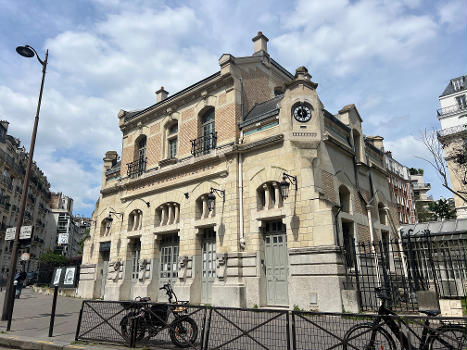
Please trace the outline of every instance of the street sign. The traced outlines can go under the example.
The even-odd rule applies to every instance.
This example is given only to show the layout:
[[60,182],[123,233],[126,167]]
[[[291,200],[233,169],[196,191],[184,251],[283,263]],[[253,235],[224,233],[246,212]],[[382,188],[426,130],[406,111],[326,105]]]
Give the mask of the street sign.
[[64,245],[68,244],[68,233],[60,233],[58,236],[58,244],[60,245]]
[[20,235],[19,239],[30,239],[32,236],[33,226],[22,226],[20,231]]
[[22,254],[20,258],[21,261],[28,261],[30,258],[30,254],[26,252]]
[[[33,227],[34,226],[21,226],[20,234],[19,239],[30,239],[32,235]],[[15,239],[16,229],[16,227],[11,227],[6,229],[5,239],[6,241],[13,240]]]
[[5,239],[7,241],[14,240],[16,231],[16,227],[6,228]]

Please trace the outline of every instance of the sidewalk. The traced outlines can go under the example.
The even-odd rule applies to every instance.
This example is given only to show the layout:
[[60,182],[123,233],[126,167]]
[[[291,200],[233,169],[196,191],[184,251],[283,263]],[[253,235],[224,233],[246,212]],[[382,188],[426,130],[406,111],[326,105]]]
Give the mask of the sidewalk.
[[[53,336],[49,338],[48,334],[53,297],[52,295],[44,295],[33,292],[31,288],[24,288],[20,299],[15,299],[14,313],[10,332],[6,332],[7,321],[0,321],[0,346],[12,348],[27,349],[91,349],[95,350],[100,349],[112,350],[121,349],[129,349],[126,347],[111,346],[96,344],[75,343],[74,338],[82,300],[77,298],[64,297],[58,296],[57,302],[55,322]],[[3,308],[3,300],[6,292],[0,292],[0,304]]]

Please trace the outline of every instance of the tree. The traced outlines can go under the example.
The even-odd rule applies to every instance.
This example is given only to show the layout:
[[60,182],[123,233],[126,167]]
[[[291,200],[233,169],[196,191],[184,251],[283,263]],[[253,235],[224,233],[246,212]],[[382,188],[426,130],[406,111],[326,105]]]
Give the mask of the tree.
[[41,265],[54,266],[62,266],[66,265],[68,262],[68,258],[60,254],[55,253],[51,250],[49,250],[39,256],[39,261]]
[[437,201],[430,203],[429,204],[429,209],[433,212],[437,219],[451,219],[456,217],[455,212],[455,207],[453,201],[451,200],[441,198]]
[[84,247],[84,243],[86,240],[86,239],[90,238],[90,230],[91,229],[87,228],[84,233],[82,238],[81,239],[79,243],[80,248],[78,252],[80,254],[82,254]]
[[418,221],[421,222],[435,221],[436,219],[436,215],[428,209],[427,209],[426,205],[420,202],[416,202],[416,209]]
[[452,147],[444,157],[443,152],[445,148],[438,139],[437,134],[435,130],[425,130],[422,136],[422,141],[431,154],[432,160],[421,157],[416,157],[426,161],[435,169],[442,182],[443,187],[444,187],[456,196],[467,202],[467,192],[454,190],[449,184],[448,179],[448,169],[446,159],[452,160],[456,166],[451,168],[451,174],[457,177],[461,184],[467,184],[466,173],[467,172],[466,151],[465,147]]

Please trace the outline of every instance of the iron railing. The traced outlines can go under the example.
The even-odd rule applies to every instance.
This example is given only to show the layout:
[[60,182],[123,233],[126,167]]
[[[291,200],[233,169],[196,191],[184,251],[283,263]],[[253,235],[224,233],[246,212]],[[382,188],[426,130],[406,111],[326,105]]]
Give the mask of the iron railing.
[[130,177],[137,177],[142,175],[146,170],[147,159],[145,158],[143,159],[139,159],[135,161],[128,163],[127,164],[127,175]]
[[467,131],[467,124],[462,124],[464,125],[459,125],[444,129],[441,130],[437,132],[437,136],[440,137],[442,137],[459,133]]
[[373,242],[361,242],[355,245],[355,239],[349,247],[343,247],[343,260],[346,265],[346,283],[348,288],[355,288],[358,292],[360,305],[363,311],[378,310],[378,302],[375,291],[375,287],[384,287],[389,290],[392,301],[392,306],[395,310],[406,311],[418,311],[417,291],[428,290],[434,291],[439,298],[450,299],[466,299],[467,265],[467,237],[463,235],[443,234],[433,235],[428,230],[414,234],[404,234],[401,239]]
[[[405,349],[401,344],[401,334],[408,336],[412,346],[420,343],[422,332],[427,330],[449,344],[460,342],[462,347],[452,347],[464,349],[467,340],[464,333],[467,322],[467,318],[451,317],[389,316],[403,332],[395,334],[382,322],[374,323],[378,315],[316,312],[293,310],[253,309],[183,305],[187,307],[185,315],[195,321],[198,331],[196,341],[187,345],[188,349],[209,350],[255,350],[259,349],[268,350],[285,349],[290,350],[329,349],[364,349],[375,327],[385,329],[390,344],[378,345],[377,349],[391,349],[385,345],[393,345],[392,349]],[[173,316],[167,318],[160,314],[160,310],[165,310],[175,305],[163,303],[145,303],[85,300],[82,304],[76,331],[75,340],[118,344],[149,349],[174,349],[169,333],[176,325]],[[148,306],[154,323],[159,327],[159,332],[142,331],[135,313],[143,304]],[[440,327],[454,327],[461,332],[443,332]],[[128,320],[132,320],[131,326],[127,328],[123,327]],[[380,340],[381,332],[377,331],[376,341]],[[429,349],[441,349],[433,346]]]
[[217,140],[217,132],[212,132],[207,134],[197,138],[198,139],[191,140],[192,147],[191,150],[192,155],[196,156],[200,154],[205,154],[210,152],[211,150],[216,148]]

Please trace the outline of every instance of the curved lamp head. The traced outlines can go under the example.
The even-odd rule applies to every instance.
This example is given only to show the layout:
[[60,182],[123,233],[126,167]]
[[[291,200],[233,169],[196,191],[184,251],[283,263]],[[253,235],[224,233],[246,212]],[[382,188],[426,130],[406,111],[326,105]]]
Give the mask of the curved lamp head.
[[290,183],[284,175],[283,178],[281,182],[280,183],[280,189],[282,198],[284,199],[288,198]]
[[35,54],[33,50],[28,46],[30,45],[27,45],[23,46],[18,46],[16,49],[17,53],[24,57],[28,57],[29,58],[34,57]]
[[214,209],[215,205],[216,196],[214,194],[212,190],[210,190],[212,191],[208,194],[207,199],[208,210],[211,211]]

